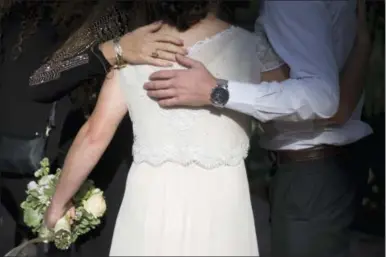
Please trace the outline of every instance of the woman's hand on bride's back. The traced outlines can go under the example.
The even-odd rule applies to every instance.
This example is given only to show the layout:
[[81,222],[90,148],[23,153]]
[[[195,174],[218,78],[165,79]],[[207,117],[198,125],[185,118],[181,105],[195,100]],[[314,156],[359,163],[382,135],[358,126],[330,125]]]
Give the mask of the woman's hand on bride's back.
[[[171,66],[175,59],[176,54],[186,55],[188,53],[186,49],[183,48],[183,42],[181,39],[165,34],[157,33],[162,25],[162,21],[141,27],[133,31],[122,36],[119,42],[122,49],[122,56],[127,63],[134,65],[146,64],[164,67]],[[99,47],[107,59],[113,64],[115,63],[115,55],[114,46],[112,41],[108,41]]]

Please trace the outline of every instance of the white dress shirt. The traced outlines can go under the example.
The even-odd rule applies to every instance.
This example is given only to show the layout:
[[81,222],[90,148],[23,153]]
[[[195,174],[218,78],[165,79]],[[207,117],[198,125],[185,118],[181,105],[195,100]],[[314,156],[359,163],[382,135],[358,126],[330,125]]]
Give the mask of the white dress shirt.
[[355,41],[356,25],[356,0],[340,1],[275,1],[271,0],[263,2],[261,18],[256,22],[262,24],[273,47],[278,54],[291,68],[290,79],[282,82],[264,82],[257,85],[230,81],[229,85],[230,97],[226,107],[252,116],[261,122],[264,132],[261,137],[261,147],[272,150],[294,150],[308,148],[323,144],[338,145],[345,145],[356,141],[372,133],[371,128],[360,120],[363,103],[363,97],[358,105],[351,118],[344,126],[324,127],[315,126],[313,120],[317,118],[329,118],[336,113],[339,103],[339,73],[343,68]]

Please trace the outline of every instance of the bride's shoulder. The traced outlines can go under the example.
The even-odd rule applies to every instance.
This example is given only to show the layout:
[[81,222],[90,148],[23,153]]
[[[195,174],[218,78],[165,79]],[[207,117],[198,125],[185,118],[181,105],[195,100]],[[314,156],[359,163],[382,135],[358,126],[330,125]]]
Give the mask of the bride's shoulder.
[[237,26],[232,26],[233,30],[233,34],[232,35],[234,39],[240,42],[245,42],[246,40],[250,42],[253,41],[257,40],[257,38],[255,34],[254,33],[247,30],[241,27]]
[[233,35],[233,42],[234,42],[245,51],[248,51],[261,52],[270,47],[269,41],[267,39],[264,32],[252,32],[240,27],[235,27]]
[[237,28],[237,34],[235,37],[243,46],[243,50],[249,52],[258,59],[263,66],[263,70],[269,70],[279,66],[283,64],[283,61],[275,51],[270,43],[266,34],[263,26],[259,23],[255,24],[255,28],[254,32],[251,32],[242,28]]
[[260,48],[271,48],[271,46],[263,28],[264,27],[256,27],[255,31],[253,32],[252,32],[240,27],[235,27],[235,29],[234,38],[241,43],[244,43],[252,46],[259,49]]

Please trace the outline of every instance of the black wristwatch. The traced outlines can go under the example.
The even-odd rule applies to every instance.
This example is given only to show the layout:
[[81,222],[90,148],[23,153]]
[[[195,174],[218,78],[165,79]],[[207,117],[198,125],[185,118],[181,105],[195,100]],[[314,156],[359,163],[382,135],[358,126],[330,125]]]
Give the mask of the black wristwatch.
[[214,88],[213,88],[211,93],[210,98],[212,105],[218,108],[223,108],[226,104],[228,102],[229,98],[228,82],[227,80],[217,79],[216,82],[217,82],[217,86]]

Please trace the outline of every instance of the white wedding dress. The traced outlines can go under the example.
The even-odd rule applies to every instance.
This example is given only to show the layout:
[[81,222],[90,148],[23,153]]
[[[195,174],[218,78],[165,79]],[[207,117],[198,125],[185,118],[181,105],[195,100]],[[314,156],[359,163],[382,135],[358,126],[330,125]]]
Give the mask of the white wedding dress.
[[[143,87],[150,74],[160,69],[147,65],[125,67],[120,72],[120,84],[123,90],[134,129],[133,163],[129,172],[124,198],[116,223],[111,249],[110,256],[259,256],[244,159],[249,147],[250,117],[228,110],[211,108],[199,109],[178,108],[163,109],[153,100],[148,97]],[[204,63],[209,70],[216,76],[224,79],[258,83],[260,79],[260,71],[266,61],[272,62],[272,55],[266,54],[271,51],[265,39],[237,27],[231,27],[217,35],[194,45],[189,52],[191,57]]]

